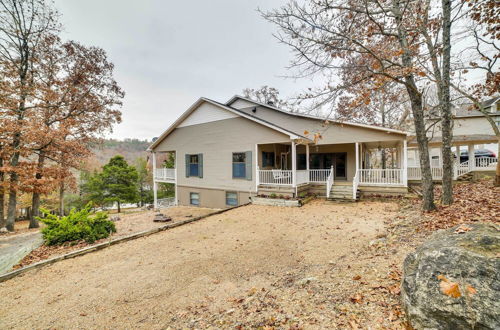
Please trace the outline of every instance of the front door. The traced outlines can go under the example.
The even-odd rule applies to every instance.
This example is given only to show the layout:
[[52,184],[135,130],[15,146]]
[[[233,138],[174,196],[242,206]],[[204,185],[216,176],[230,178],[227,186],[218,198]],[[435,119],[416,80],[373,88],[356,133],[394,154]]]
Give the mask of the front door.
[[340,180],[346,180],[347,178],[346,170],[347,168],[346,164],[347,154],[345,153],[336,153],[332,154],[334,170],[334,178]]
[[334,169],[334,176],[335,180],[347,180],[347,153],[315,153],[310,155],[310,169],[330,169],[333,165]]

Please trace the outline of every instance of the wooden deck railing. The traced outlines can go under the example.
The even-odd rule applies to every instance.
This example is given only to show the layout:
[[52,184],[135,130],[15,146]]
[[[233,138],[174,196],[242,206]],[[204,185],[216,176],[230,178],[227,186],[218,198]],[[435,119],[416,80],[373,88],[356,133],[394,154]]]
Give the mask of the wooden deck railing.
[[360,185],[388,185],[386,186],[395,185],[404,185],[406,184],[403,179],[403,169],[358,169],[358,177],[356,178]]
[[155,174],[155,180],[171,181],[175,181],[176,175],[176,169],[168,168],[157,168],[154,174]]

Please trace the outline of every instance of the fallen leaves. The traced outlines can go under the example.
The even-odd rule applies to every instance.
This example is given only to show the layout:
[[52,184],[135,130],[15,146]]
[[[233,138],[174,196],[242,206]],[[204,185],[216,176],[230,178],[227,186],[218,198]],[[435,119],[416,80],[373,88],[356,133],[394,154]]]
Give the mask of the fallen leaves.
[[361,304],[363,302],[363,298],[364,298],[361,294],[357,293],[356,295],[350,298],[350,300],[352,303],[356,303]]
[[448,279],[444,276],[439,274],[438,278],[440,281],[440,288],[442,293],[453,298],[458,298],[462,295],[459,288],[459,284],[457,282],[453,282]]
[[463,224],[456,228],[456,230],[454,232],[457,234],[462,234],[467,232],[471,230],[472,230],[472,228],[464,224]]
[[[425,213],[425,218],[423,226],[426,230],[433,231],[439,229],[445,229],[461,224],[481,221],[486,222],[500,223],[500,188],[493,186],[492,179],[485,179],[475,182],[465,182],[454,185],[454,203],[449,206],[438,205],[437,209],[432,212]],[[441,187],[437,186],[435,189],[436,198],[439,199],[441,195]],[[456,234],[462,234],[468,231],[465,227]]]

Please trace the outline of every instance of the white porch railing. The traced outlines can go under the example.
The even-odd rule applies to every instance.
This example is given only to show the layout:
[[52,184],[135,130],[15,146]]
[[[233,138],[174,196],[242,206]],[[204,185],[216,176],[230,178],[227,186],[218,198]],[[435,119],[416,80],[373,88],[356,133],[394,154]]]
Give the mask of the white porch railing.
[[477,157],[479,158],[475,158],[475,167],[481,169],[492,168],[493,170],[496,166],[498,161],[498,158],[488,157]]
[[360,173],[361,172],[357,171],[353,179],[353,197],[352,195],[353,200],[356,200],[357,198],[357,192],[359,184]]
[[174,181],[176,177],[176,169],[168,168],[157,168],[155,171],[155,180]]
[[[498,158],[488,157],[478,157],[480,158],[475,158],[475,162],[468,160],[459,164],[457,162],[454,164],[455,168],[454,172],[455,179],[471,171],[476,170],[494,170],[498,162]],[[421,180],[422,176],[421,169],[419,166],[412,166],[408,168],[408,180]],[[431,172],[433,180],[441,180],[443,175],[443,171],[442,167],[435,167],[431,167]]]
[[290,170],[284,170],[274,169],[272,170],[258,170],[259,180],[259,184],[267,185],[265,184],[274,185],[293,185],[293,172]]
[[326,182],[332,170],[333,169],[310,169],[309,172],[309,182],[316,182],[321,183]]
[[[268,170],[262,170],[258,169],[258,184],[265,185],[274,185],[293,186],[293,174],[292,170],[282,170],[278,169]],[[299,170],[296,171],[296,185],[311,183],[326,183],[329,177],[332,172],[332,168],[330,169],[321,169]]]
[[308,171],[306,170],[297,170],[296,173],[296,183],[297,185],[310,183],[309,182]]
[[403,169],[359,169],[357,174],[358,174],[359,185],[405,185],[403,178]]

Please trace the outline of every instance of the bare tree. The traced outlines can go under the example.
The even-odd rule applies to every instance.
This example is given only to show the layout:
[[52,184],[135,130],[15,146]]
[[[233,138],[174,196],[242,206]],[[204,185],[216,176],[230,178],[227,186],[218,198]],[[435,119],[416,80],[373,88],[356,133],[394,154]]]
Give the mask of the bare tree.
[[303,100],[314,100],[316,106],[323,106],[328,103],[334,108],[339,96],[354,92],[359,102],[371,103],[371,91],[377,91],[389,82],[398,84],[406,90],[410,105],[418,144],[420,151],[420,165],[422,170],[423,210],[431,210],[435,208],[433,187],[424,117],[423,90],[420,81],[425,74],[418,65],[417,58],[420,52],[421,44],[416,25],[421,13],[420,1],[411,2],[398,0],[387,2],[375,0],[370,2],[358,1],[322,0],[318,1],[308,1],[303,6],[293,1],[279,9],[263,14],[266,19],[279,27],[279,32],[275,35],[279,41],[291,47],[295,55],[290,67],[297,69],[296,77],[305,77],[319,75],[328,79],[326,86],[308,91],[303,95]]

